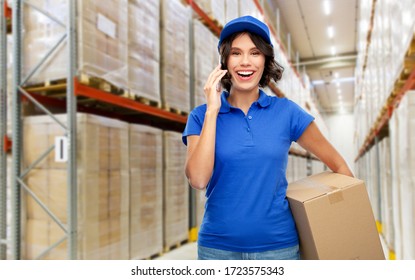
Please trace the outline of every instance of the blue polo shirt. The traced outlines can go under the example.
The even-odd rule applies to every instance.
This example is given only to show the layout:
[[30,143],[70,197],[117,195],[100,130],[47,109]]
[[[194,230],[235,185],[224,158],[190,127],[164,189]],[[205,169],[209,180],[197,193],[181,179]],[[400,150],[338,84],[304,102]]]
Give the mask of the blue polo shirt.
[[[241,252],[258,252],[289,247],[298,244],[298,236],[286,196],[287,183],[286,176],[286,171],[289,149],[292,142],[297,140],[314,118],[295,103],[286,98],[270,97],[260,90],[259,99],[251,105],[246,116],[241,109],[230,106],[227,100],[229,93],[223,92],[221,97],[222,103],[217,120],[217,124],[214,167],[212,176],[207,186],[206,195],[205,213],[199,232],[198,244],[202,246],[225,250]],[[187,144],[187,135],[200,135],[206,111],[206,104],[194,108],[189,115],[187,124],[183,133],[183,142]]]

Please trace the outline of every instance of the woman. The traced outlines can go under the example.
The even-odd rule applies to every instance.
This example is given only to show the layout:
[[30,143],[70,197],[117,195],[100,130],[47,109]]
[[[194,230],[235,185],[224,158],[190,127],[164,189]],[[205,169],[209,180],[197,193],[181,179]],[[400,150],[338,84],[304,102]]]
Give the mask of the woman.
[[[299,259],[299,244],[297,231],[286,197],[287,182],[286,171],[289,149],[292,141],[296,141],[307,150],[315,155],[334,172],[353,176],[345,161],[328,141],[323,136],[314,122],[314,118],[293,102],[287,99],[268,96],[261,90],[272,79],[276,82],[281,78],[283,69],[274,59],[274,52],[267,25],[250,15],[231,20],[222,30],[218,46],[222,65],[218,65],[211,73],[204,88],[207,103],[194,109],[189,116],[187,125],[183,133],[183,140],[187,147],[187,156],[185,172],[191,186],[196,189],[206,189],[206,198],[205,213],[199,233],[198,244],[198,259]],[[220,85],[226,90],[221,92]]]

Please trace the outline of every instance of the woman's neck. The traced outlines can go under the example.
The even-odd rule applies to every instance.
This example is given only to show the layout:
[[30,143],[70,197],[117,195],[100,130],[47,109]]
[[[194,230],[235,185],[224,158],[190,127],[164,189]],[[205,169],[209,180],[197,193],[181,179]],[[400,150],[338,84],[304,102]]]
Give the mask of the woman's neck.
[[241,109],[246,115],[248,111],[253,102],[257,101],[259,97],[259,88],[257,88],[257,89],[250,92],[244,92],[231,89],[230,94],[228,98],[228,101],[231,106]]

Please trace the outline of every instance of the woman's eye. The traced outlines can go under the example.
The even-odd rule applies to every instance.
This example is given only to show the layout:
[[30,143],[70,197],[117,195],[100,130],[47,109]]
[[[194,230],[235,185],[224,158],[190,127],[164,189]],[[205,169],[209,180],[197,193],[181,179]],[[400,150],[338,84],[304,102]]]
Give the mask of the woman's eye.
[[252,55],[257,56],[261,54],[260,52],[252,52]]
[[239,55],[240,53],[241,52],[234,51],[230,53],[233,55]]

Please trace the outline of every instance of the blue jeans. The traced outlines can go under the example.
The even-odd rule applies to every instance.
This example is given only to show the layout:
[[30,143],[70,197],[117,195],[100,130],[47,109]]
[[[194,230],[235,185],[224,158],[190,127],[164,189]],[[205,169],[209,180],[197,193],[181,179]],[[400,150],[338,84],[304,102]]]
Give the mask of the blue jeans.
[[291,247],[280,249],[261,252],[254,252],[250,253],[236,252],[217,249],[202,246],[198,245],[198,259],[201,260],[300,260],[299,246],[298,245]]

